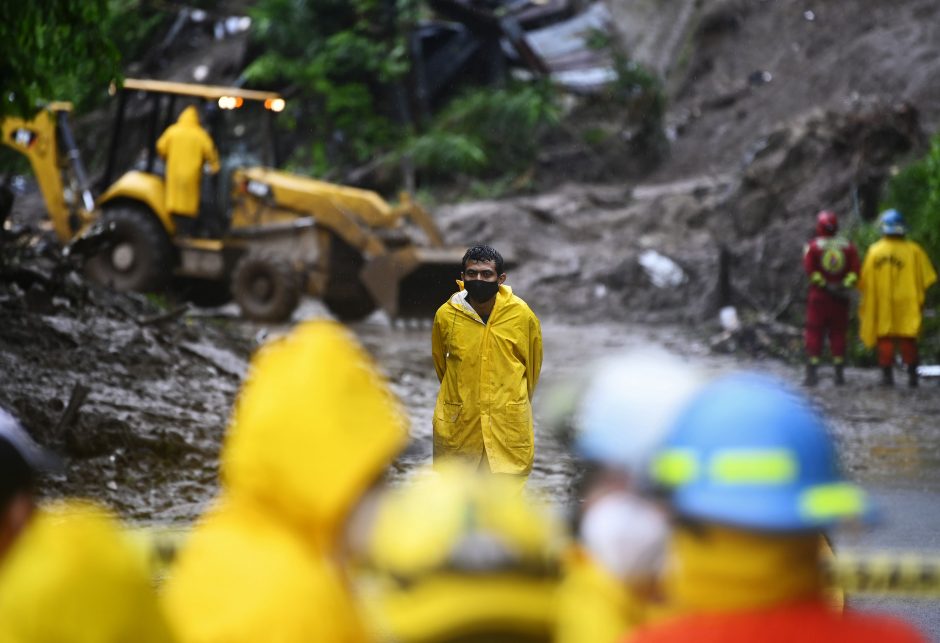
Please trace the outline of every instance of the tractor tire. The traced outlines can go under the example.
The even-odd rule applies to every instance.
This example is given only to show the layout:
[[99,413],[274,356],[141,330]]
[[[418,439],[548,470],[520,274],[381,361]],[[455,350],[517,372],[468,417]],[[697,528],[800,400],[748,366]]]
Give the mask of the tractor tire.
[[331,238],[331,243],[328,281],[326,289],[322,296],[322,301],[333,315],[342,322],[354,322],[365,318],[377,308],[376,303],[358,276],[364,262],[360,253],[334,234]]
[[301,293],[301,287],[299,275],[289,262],[282,258],[271,254],[258,252],[249,252],[238,261],[233,273],[231,289],[233,297],[246,318],[257,321],[270,322],[280,322],[287,321],[297,306]]
[[85,265],[86,271],[91,279],[105,286],[118,291],[150,292],[160,290],[167,285],[174,265],[174,249],[166,230],[154,214],[142,206],[122,205],[106,210],[102,217],[105,222],[113,225],[112,237],[114,241],[108,248],[90,257]]

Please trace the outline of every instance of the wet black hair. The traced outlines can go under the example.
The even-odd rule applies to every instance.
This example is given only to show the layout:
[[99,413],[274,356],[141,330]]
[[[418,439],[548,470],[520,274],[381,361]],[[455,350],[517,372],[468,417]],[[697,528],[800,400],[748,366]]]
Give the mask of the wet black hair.
[[15,446],[0,436],[0,513],[4,512],[12,499],[18,494],[24,492],[32,492],[34,488],[36,475],[32,468],[23,457]]
[[490,246],[486,245],[478,245],[468,249],[462,259],[462,270],[466,269],[468,261],[473,261],[482,262],[493,261],[495,264],[497,275],[503,274],[504,261],[502,255],[496,250]]

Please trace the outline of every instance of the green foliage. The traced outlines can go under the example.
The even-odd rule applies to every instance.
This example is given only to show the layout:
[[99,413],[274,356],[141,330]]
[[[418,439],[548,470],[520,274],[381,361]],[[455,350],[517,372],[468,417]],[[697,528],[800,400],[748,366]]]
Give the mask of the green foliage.
[[613,98],[626,104],[635,120],[642,122],[648,130],[660,131],[666,109],[666,98],[659,78],[653,73],[644,67],[622,55],[614,55],[615,68],[617,79],[610,89]]
[[[940,265],[940,133],[932,138],[930,149],[927,155],[904,168],[889,180],[881,206],[881,210],[893,208],[901,212],[908,226],[908,237],[921,244],[935,265]],[[853,234],[860,250],[864,250],[879,237],[876,221],[859,227]]]
[[68,99],[80,104],[97,89],[104,92],[112,79],[119,75],[119,53],[106,32],[109,0],[32,0],[28,2],[0,2],[0,24],[4,25],[4,36],[0,41],[0,77],[3,81],[0,117],[7,115],[31,116],[41,102],[56,99]]
[[153,46],[160,29],[166,27],[174,14],[166,10],[155,8],[153,3],[142,0],[107,0],[107,14],[103,21],[103,31],[116,47],[122,59],[126,61],[136,61],[146,54],[149,48]]
[[264,47],[264,52],[245,72],[249,81],[265,84],[295,85],[307,112],[304,122],[312,123],[314,148],[303,153],[319,172],[325,172],[327,163],[360,163],[371,157],[378,148],[391,146],[400,137],[389,113],[384,113],[379,99],[388,91],[388,86],[404,76],[409,69],[403,35],[406,26],[413,19],[417,0],[397,2],[397,12],[392,13],[386,0],[261,0],[251,10],[255,28],[254,38]]
[[426,134],[412,138],[402,147],[400,155],[409,157],[416,168],[443,177],[459,174],[475,174],[485,167],[487,157],[479,142],[464,134],[433,130]]
[[531,165],[535,157],[539,140],[547,130],[559,124],[560,112],[550,87],[538,85],[513,85],[502,89],[484,88],[474,89],[454,99],[448,107],[436,117],[429,131],[408,141],[401,152],[410,155],[416,169],[433,178],[453,177],[454,173],[475,176],[494,176],[513,173]]

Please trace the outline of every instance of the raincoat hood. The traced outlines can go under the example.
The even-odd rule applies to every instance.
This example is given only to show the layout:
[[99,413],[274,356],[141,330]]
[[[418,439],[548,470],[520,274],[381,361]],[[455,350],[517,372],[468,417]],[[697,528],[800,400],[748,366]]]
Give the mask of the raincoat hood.
[[74,502],[58,502],[36,512],[0,567],[0,641],[28,641],[34,643],[116,643],[132,641],[143,643],[171,643],[173,639],[152,587],[143,556],[135,549],[114,518],[96,506]]
[[198,112],[195,106],[190,105],[183,109],[178,118],[177,124],[185,126],[199,126],[200,124]]
[[309,531],[334,539],[353,505],[372,484],[407,441],[406,418],[368,355],[342,327],[332,321],[305,322],[290,334],[262,348],[254,358],[249,375],[240,393],[222,452],[222,485],[231,500],[250,499]]

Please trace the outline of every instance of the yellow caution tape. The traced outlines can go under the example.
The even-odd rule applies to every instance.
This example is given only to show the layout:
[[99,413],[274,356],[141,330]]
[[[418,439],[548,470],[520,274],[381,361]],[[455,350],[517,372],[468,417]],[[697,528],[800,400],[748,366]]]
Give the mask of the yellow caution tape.
[[825,565],[827,576],[831,585],[840,587],[849,594],[888,595],[940,599],[940,555],[919,553],[855,551],[841,550]]
[[[833,559],[828,557],[822,563],[829,587],[837,588],[850,595],[887,595],[934,599],[940,598],[940,554],[853,550],[840,550]],[[185,528],[152,527],[130,530],[130,536],[132,541],[145,558],[155,580],[160,583],[166,576],[168,570],[189,532]]]

